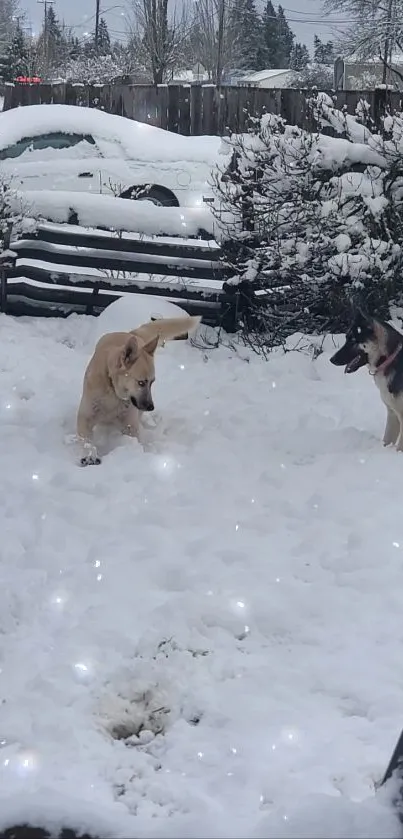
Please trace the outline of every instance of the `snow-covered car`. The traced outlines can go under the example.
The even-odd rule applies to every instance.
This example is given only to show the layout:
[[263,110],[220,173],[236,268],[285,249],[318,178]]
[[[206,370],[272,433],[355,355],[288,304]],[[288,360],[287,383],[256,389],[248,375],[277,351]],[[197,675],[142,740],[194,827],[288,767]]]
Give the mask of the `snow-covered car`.
[[57,104],[26,106],[0,113],[0,175],[10,179],[15,189],[26,191],[48,190],[66,192],[101,194],[139,200],[148,200],[159,206],[200,207],[212,197],[211,174],[219,158],[220,137],[186,137],[143,123],[89,108]]

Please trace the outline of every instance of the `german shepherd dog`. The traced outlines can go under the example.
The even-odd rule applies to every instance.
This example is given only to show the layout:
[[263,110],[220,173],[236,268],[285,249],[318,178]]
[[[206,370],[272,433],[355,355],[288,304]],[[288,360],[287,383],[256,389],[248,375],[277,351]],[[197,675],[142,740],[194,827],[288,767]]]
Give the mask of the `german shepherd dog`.
[[345,367],[345,373],[353,373],[366,364],[370,373],[373,377],[387,410],[387,420],[383,440],[385,446],[396,444],[397,451],[403,452],[403,335],[387,323],[368,316],[361,311],[357,311],[351,328],[346,333],[344,345],[334,354],[330,360],[333,365]]

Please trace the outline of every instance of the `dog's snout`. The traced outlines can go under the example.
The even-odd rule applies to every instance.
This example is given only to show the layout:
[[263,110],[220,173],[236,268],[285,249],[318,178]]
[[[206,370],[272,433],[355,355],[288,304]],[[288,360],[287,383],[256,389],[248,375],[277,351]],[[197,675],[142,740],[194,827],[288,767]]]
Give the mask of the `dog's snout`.
[[130,400],[133,406],[137,408],[139,411],[148,412],[154,411],[154,404],[152,399],[141,399],[130,396]]

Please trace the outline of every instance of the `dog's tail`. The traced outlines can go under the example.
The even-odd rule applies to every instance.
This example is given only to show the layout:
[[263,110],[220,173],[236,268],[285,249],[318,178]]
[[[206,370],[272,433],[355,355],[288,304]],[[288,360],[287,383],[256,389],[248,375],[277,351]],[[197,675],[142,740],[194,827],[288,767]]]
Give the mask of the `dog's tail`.
[[150,341],[158,336],[159,340],[159,344],[163,344],[165,341],[186,338],[194,332],[198,326],[201,320],[201,316],[185,316],[183,317],[166,319],[162,318],[142,325],[132,332],[146,342]]

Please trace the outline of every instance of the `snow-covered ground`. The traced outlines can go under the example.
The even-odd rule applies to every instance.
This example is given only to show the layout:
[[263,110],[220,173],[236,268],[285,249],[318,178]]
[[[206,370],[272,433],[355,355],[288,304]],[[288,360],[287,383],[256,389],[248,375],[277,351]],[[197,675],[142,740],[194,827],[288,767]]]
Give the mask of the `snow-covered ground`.
[[403,525],[401,498],[403,459],[392,450],[382,449],[383,410],[373,382],[364,370],[347,378],[329,363],[332,341],[315,361],[309,352],[274,353],[267,364],[241,348],[204,349],[177,341],[158,352],[155,391],[156,415],[147,418],[144,448],[131,439],[116,440],[99,468],[79,469],[73,424],[84,370],[103,322],[74,316],[67,320],[19,320],[0,316],[0,472],[1,476],[0,695],[0,827],[27,820],[52,826],[84,827],[101,836],[399,837],[401,831],[389,803],[390,788],[374,794],[403,724],[402,611]]

